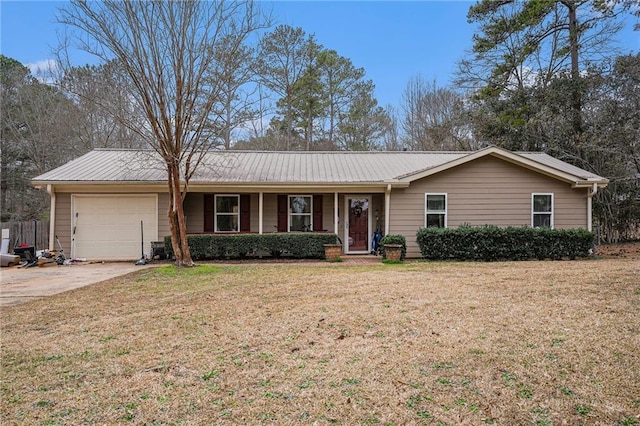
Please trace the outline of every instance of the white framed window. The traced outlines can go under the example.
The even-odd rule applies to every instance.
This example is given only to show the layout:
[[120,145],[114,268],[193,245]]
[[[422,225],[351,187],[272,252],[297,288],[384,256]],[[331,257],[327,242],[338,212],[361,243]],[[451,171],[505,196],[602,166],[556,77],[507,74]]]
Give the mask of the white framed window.
[[310,195],[288,195],[288,218],[289,232],[312,231],[313,208],[312,205],[313,197]]
[[447,228],[447,193],[425,193],[425,227],[428,228],[432,227]]
[[214,214],[214,226],[215,232],[239,232],[240,214],[240,199],[239,195],[228,195],[215,195],[215,201],[214,205],[215,209]]
[[553,208],[554,210],[553,193],[532,193],[531,212],[531,223],[533,228],[549,228],[553,229],[554,225]]

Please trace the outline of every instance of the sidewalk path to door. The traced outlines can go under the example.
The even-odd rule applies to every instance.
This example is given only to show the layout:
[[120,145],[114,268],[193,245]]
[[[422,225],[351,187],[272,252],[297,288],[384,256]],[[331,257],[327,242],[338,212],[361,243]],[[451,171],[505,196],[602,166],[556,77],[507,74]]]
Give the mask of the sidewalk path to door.
[[0,269],[0,307],[18,305],[34,299],[55,294],[89,285],[146,268],[155,266],[153,264],[143,265],[136,265],[132,262],[111,262],[107,263],[81,263],[73,265],[33,267],[29,268],[20,268],[16,267],[4,268]]

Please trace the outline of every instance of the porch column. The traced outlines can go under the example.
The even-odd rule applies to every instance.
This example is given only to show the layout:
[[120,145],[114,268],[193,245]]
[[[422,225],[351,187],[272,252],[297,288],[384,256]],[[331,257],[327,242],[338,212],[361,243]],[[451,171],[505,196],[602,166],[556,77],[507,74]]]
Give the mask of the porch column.
[[385,191],[385,225],[385,229],[384,236],[389,235],[390,229],[390,202],[391,190],[391,186],[389,183]]
[[338,208],[339,204],[338,199],[339,201],[339,196],[338,192],[335,192],[334,195],[334,232],[337,236],[339,231],[339,227],[338,220],[339,222]]
[[263,234],[263,192],[259,192],[259,235]]

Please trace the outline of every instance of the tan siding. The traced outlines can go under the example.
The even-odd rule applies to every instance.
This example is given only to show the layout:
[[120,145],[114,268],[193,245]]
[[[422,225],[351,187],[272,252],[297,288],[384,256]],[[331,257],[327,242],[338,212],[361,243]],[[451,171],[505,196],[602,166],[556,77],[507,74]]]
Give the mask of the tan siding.
[[[71,194],[67,193],[57,193],[56,195],[55,218],[54,231],[63,247],[64,252],[66,256],[71,256],[72,225],[71,200]],[[58,249],[56,241],[56,249]]]
[[169,193],[159,193],[158,196],[158,239],[163,240],[165,236],[169,236],[171,232],[169,224],[168,215],[167,216],[169,205]]
[[474,161],[415,182],[407,189],[394,191],[391,196],[391,216],[390,233],[395,234],[404,234],[407,238],[408,256],[415,257],[420,255],[415,236],[418,229],[424,226],[424,193],[447,193],[448,227],[455,227],[465,224],[480,226],[489,224],[500,226],[531,226],[531,193],[554,193],[554,223],[556,228],[587,228],[586,195],[586,189],[572,189],[570,184],[534,172],[493,157],[484,157]]
[[250,232],[255,232],[255,233],[259,232],[259,193],[255,193],[250,195],[250,209],[251,207],[250,216]]
[[277,194],[269,194],[265,193],[263,196],[263,213],[264,217],[263,222],[263,233],[269,233],[277,231]]
[[184,202],[184,208],[186,219],[187,233],[200,233],[204,232],[204,197],[203,193],[188,193]]

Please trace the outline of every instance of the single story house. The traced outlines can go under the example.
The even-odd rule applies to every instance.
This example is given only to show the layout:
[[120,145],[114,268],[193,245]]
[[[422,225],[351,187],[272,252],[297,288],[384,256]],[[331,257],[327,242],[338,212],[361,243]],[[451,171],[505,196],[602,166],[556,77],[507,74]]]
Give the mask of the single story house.
[[[540,152],[513,152],[493,146],[472,152],[281,152],[217,151],[208,153],[189,186],[184,205],[188,232],[193,234],[212,233],[329,232],[339,234],[345,254],[365,254],[370,251],[372,234],[378,229],[382,234],[401,234],[407,238],[407,257],[420,257],[415,235],[419,228],[433,226],[447,227],[492,225],[592,229],[592,196],[608,183],[607,179]],[[128,260],[140,258],[142,221],[145,253],[150,253],[150,241],[158,241],[170,234],[167,216],[168,194],[165,170],[154,151],[108,149],[92,151],[62,166],[33,179],[33,184],[47,190],[51,198],[50,227],[50,248],[58,247],[54,237],[58,237],[68,257],[102,260]]]

